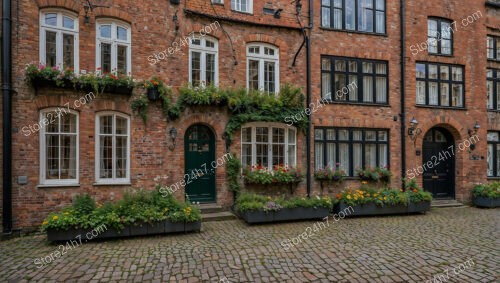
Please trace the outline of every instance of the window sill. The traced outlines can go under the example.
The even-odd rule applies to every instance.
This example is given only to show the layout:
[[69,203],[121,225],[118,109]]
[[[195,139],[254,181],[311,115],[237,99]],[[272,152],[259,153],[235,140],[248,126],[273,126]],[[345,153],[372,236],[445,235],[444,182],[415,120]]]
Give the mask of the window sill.
[[232,12],[245,15],[253,15],[253,10],[252,12],[242,11],[235,10],[231,9]]
[[432,53],[428,52],[428,55],[432,56],[441,57],[453,58],[455,56],[452,54],[448,54]]
[[490,62],[498,62],[496,63],[500,62],[500,59],[491,58],[487,58],[487,61]]
[[487,180],[498,180],[496,181],[500,180],[500,177],[489,176],[488,175]]
[[69,187],[67,188],[74,187],[80,187],[80,185],[79,183],[75,183],[73,184],[40,184],[35,187],[38,188],[60,188]]
[[487,111],[489,112],[496,113],[500,113],[500,109],[488,109]]
[[329,100],[331,101],[326,100],[322,101],[326,104],[336,104],[349,105],[364,106],[383,107],[391,107],[390,104],[386,103],[379,103],[361,102],[342,101],[337,101]]
[[130,183],[132,182],[126,181],[122,182],[97,182],[93,183],[93,186],[129,186],[133,185]]
[[387,33],[381,33],[369,32],[350,30],[338,29],[327,27],[320,26],[319,28],[323,30],[330,31],[346,33],[351,34],[355,34],[370,35],[388,38],[388,37]]
[[439,106],[425,105],[421,105],[417,104],[416,107],[419,108],[439,109],[448,110],[454,110],[467,111],[467,108],[463,107],[453,107]]

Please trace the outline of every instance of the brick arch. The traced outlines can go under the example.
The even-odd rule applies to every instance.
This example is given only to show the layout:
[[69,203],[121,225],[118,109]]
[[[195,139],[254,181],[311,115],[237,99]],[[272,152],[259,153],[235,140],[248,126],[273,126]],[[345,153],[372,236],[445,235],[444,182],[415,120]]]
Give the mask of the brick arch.
[[256,42],[267,43],[275,46],[279,48],[280,52],[280,53],[284,53],[288,52],[288,46],[285,41],[279,38],[264,34],[253,34],[249,35],[245,35],[243,39],[246,44],[253,43],[251,42]]
[[453,118],[449,116],[435,116],[427,122],[423,123],[420,127],[422,129],[422,133],[417,142],[417,146],[422,147],[423,145],[423,138],[427,132],[431,129],[435,127],[440,127],[448,130],[453,137],[455,143],[456,143],[462,140],[464,136],[462,133],[466,132],[468,126],[458,122],[458,121]]
[[222,30],[219,23],[219,27],[216,29],[212,26],[210,26],[214,23],[208,24],[202,24],[198,22],[194,22],[189,28],[189,30],[191,30],[188,35],[190,36],[193,34],[201,34],[199,33],[204,27],[206,32],[207,30],[207,26],[211,27],[211,31],[210,33],[206,33],[206,36],[210,36],[216,38],[217,40],[221,40],[225,35]]
[[[205,125],[211,129],[214,135],[215,140],[222,136],[222,134],[224,131],[225,123],[220,123],[220,120],[215,121],[214,116],[210,116],[206,113],[193,113],[188,115],[184,115],[182,119],[178,122],[179,127],[182,127],[182,132],[183,130],[182,136],[184,136],[185,131],[191,126],[197,124]],[[226,120],[226,116],[223,115],[222,119]],[[213,120],[213,123],[208,122]]]
[[132,16],[128,13],[116,8],[108,8],[101,7],[94,9],[93,14],[94,14],[96,19],[101,18],[113,18],[127,22],[128,24],[132,24]]
[[50,8],[64,8],[74,12],[78,14],[82,8],[77,1],[69,0],[38,0],[37,2],[39,9]]

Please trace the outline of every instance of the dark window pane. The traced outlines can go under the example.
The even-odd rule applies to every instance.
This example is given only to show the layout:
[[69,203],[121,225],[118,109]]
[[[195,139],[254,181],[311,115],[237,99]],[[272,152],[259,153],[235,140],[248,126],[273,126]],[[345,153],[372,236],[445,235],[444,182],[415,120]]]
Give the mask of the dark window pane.
[[69,34],[63,34],[63,67],[65,68],[69,68],[73,69],[74,67],[74,36]]
[[46,65],[49,66],[55,66],[57,65],[56,56],[56,36],[57,36],[56,32],[48,31],[46,31]]
[[111,71],[111,44],[105,43],[101,43],[101,69],[102,73],[110,73]]
[[118,73],[127,74],[127,46],[119,45],[117,47],[117,71]]

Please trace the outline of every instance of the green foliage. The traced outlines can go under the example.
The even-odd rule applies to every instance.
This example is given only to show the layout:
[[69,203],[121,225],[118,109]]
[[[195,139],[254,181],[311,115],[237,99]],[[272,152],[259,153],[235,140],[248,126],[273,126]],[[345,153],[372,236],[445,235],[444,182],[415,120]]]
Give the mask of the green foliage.
[[259,165],[255,165],[250,167],[246,167],[243,171],[243,176],[246,184],[252,184],[266,185],[273,184],[291,184],[301,182],[304,176],[297,168],[280,165],[281,166],[275,166],[273,171]]
[[149,101],[146,96],[147,95],[141,95],[141,96],[135,99],[131,102],[131,109],[135,112],[139,114],[142,118],[145,124],[147,121],[147,110],[149,105]]
[[500,182],[494,182],[486,184],[481,184],[477,185],[473,188],[472,193],[474,197],[484,197],[492,199],[499,198],[500,198]]
[[332,208],[332,201],[330,197],[319,197],[319,196],[308,198],[302,197],[298,197],[287,199],[286,200],[284,196],[280,197],[272,197],[255,194],[244,193],[238,196],[235,205],[236,211],[240,212],[253,211],[275,211],[279,210],[283,208],[297,208],[301,207],[306,208]]
[[229,189],[235,193],[236,195],[240,192],[241,188],[239,180],[240,173],[241,167],[241,163],[239,159],[238,158],[237,159],[235,154],[230,154],[228,159],[226,163],[226,172],[228,180],[229,185]]
[[95,228],[104,225],[118,229],[122,229],[127,225],[135,224],[145,222],[151,223],[166,220],[192,222],[201,220],[201,214],[200,210],[188,203],[181,203],[176,200],[172,194],[163,195],[158,191],[149,191],[139,190],[125,193],[123,199],[115,203],[107,203],[103,205],[96,205],[95,201],[87,195],[84,195],[76,197],[74,203],[60,212],[49,214],[42,224],[43,229],[53,228],[62,230],[66,230],[72,228],[85,228],[83,229]]

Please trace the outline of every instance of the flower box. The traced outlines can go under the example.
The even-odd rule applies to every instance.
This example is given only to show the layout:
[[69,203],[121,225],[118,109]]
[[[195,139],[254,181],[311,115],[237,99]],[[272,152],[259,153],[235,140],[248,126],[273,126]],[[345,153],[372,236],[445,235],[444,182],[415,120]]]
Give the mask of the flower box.
[[158,100],[160,98],[159,93],[159,92],[158,88],[148,88],[147,91],[147,95],[149,100],[154,101]]
[[146,223],[147,229],[147,234],[151,235],[154,234],[160,234],[165,233],[165,226],[164,222],[155,222],[151,223]]
[[196,221],[194,222],[186,222],[184,228],[185,226],[184,232],[188,232],[199,231],[201,230],[201,221]]
[[334,213],[339,214],[337,213],[343,212],[346,217],[353,216],[359,216],[382,215],[391,215],[413,213],[422,213],[426,212],[430,210],[430,202],[411,203],[408,205],[402,205],[388,206],[390,205],[379,206],[374,203],[368,203],[361,205],[350,206],[343,202],[339,202],[338,204],[334,206]]
[[330,209],[328,208],[309,208],[299,207],[297,208],[284,208],[277,211],[266,212],[264,211],[248,211],[239,214],[248,224],[258,223],[281,222],[286,221],[307,220],[318,219],[322,219],[328,216]]
[[493,208],[500,207],[500,198],[491,198],[479,196],[475,196],[474,198],[473,196],[473,204],[476,206],[480,207]]
[[62,230],[54,229],[50,228],[52,229],[47,229],[47,235],[48,241],[54,242],[70,240],[76,239],[78,237],[84,237],[87,232],[86,230],[82,229],[76,229]]
[[165,221],[164,224],[165,233],[173,233],[184,232],[185,230],[185,223],[183,222],[177,222]]
[[[131,236],[130,233],[130,226],[125,226],[124,229],[120,230],[112,227],[109,227],[106,229],[95,238],[99,238],[97,239],[113,238],[126,237]],[[91,231],[90,228],[89,231]]]
[[138,222],[129,226],[130,236],[141,236],[146,235],[148,234],[148,230],[147,223],[143,222]]
[[423,201],[425,202],[413,203],[409,203],[408,208],[408,213],[424,213],[428,211],[430,211],[431,206],[431,202],[429,201]]

